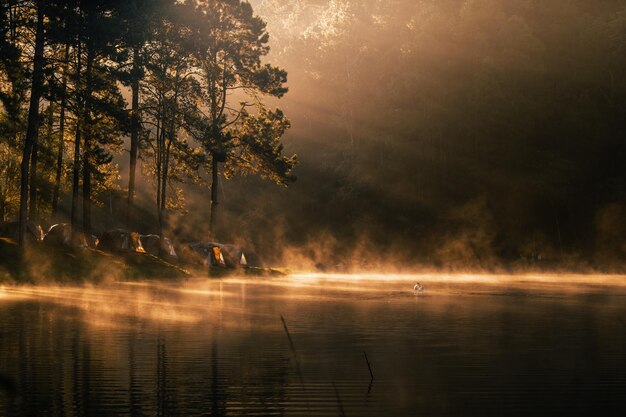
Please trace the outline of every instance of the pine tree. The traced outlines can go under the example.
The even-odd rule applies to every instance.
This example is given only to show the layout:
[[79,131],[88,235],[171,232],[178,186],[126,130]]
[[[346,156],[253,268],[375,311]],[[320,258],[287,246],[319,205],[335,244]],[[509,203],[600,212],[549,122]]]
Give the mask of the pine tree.
[[[203,75],[204,102],[207,113],[204,121],[203,134],[198,138],[211,156],[211,211],[209,227],[211,236],[214,234],[217,214],[219,175],[219,162],[226,162],[235,151],[236,145],[233,141],[239,123],[246,117],[249,126],[252,120],[247,109],[254,108],[261,112],[263,96],[282,97],[287,91],[285,84],[288,76],[284,70],[261,62],[263,57],[269,52],[269,38],[265,22],[254,14],[251,5],[243,1],[207,0],[199,3],[200,17],[197,28],[201,42],[197,59]],[[237,103],[233,102],[234,91],[245,97]],[[247,146],[247,152],[260,148]],[[236,163],[238,159],[232,159],[231,164]],[[252,134],[255,130],[248,130],[248,134]]]
[[33,67],[31,77],[31,84],[27,126],[26,131],[26,135],[23,147],[20,174],[20,197],[19,220],[19,244],[22,249],[25,243],[25,239],[27,215],[29,187],[29,171],[31,156],[33,149],[37,142],[39,126],[39,107],[40,101],[43,91],[43,74],[45,37],[44,26],[45,10],[44,12],[45,2],[42,0],[37,0],[34,5],[36,9],[36,18],[35,43],[33,58]]
[[[156,178],[156,203],[160,236],[167,227],[167,211],[172,202],[168,190],[173,184],[172,179],[182,181],[184,177],[193,178],[201,156],[192,149],[181,129],[190,115],[196,112],[200,94],[199,85],[195,78],[192,55],[194,42],[190,28],[185,18],[192,9],[184,5],[172,5],[165,9],[158,24],[154,26],[154,31],[146,47],[146,56],[151,57],[145,61],[147,71],[142,90],[145,122],[152,128],[146,132],[146,158],[149,172]],[[174,196],[180,195],[174,191]],[[177,172],[172,172],[173,167]]]
[[131,89],[130,130],[129,168],[126,220],[127,228],[132,222],[134,206],[137,161],[139,156],[140,142],[142,131],[142,120],[140,104],[141,83],[145,75],[145,62],[149,59],[146,55],[146,45],[155,31],[155,26],[159,21],[158,16],[171,6],[172,0],[131,0],[122,5],[120,12],[123,26],[123,46],[126,50],[127,58],[120,73],[120,80]]
[[20,159],[19,155],[22,144],[26,113],[24,107],[28,92],[28,84],[27,69],[22,58],[24,52],[21,44],[18,39],[18,33],[24,24],[21,9],[16,5],[9,2],[2,2],[0,9],[0,148],[0,211],[0,221],[4,221],[19,212],[19,191],[20,183],[15,180],[20,174]]

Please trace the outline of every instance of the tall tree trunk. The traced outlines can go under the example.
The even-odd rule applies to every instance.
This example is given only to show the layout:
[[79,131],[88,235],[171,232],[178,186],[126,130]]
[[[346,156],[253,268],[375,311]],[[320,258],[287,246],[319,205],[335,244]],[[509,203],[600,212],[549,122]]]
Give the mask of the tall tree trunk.
[[53,219],[57,216],[60,195],[60,191],[63,167],[64,143],[64,135],[65,113],[64,103],[62,102],[61,106],[60,115],[60,125],[59,140],[57,152],[55,179],[52,202],[52,217]]
[[163,164],[161,185],[159,214],[160,224],[159,235],[162,239],[164,230],[167,230],[167,188],[169,172],[169,164],[171,147],[175,139],[175,135],[177,111],[177,106],[179,82],[179,71],[177,68],[174,85],[176,86],[172,104],[172,109],[168,127],[164,122],[163,129],[163,153],[162,166]]
[[[163,153],[164,132],[165,120],[157,122],[157,132],[156,166],[157,181],[156,194],[156,204],[159,226],[159,235],[162,236],[162,227],[163,223],[161,206],[162,196],[161,197],[162,189],[161,183],[162,183]],[[165,113],[164,109],[161,118],[165,119]]]
[[[81,132],[83,125],[81,119],[83,113],[82,108],[84,105],[84,99],[79,98],[78,108],[76,112],[76,120],[74,144],[72,193],[71,218],[72,234],[76,231],[78,224],[78,206],[79,192],[80,170],[80,156]],[[75,83],[76,89],[80,90],[80,75],[82,70],[81,59],[81,46],[79,41],[76,49],[77,59],[77,67]]]
[[67,68],[69,61],[69,44],[67,44],[65,52],[65,66],[63,75],[61,97],[59,121],[59,141],[57,153],[55,180],[52,203],[52,218],[54,219],[57,215],[60,192],[61,181],[63,165],[64,145],[65,119],[66,100],[67,80]]
[[[30,173],[29,202],[30,200],[29,209],[29,219],[32,221],[37,221],[38,219],[37,199],[38,191],[37,189],[38,185],[37,168],[38,160],[38,152],[39,138],[33,144],[31,156]],[[48,107],[47,124],[47,132],[46,132],[49,142],[52,138],[53,126],[54,104],[50,102]]]
[[80,154],[81,132],[82,127],[79,120],[77,120],[75,133],[74,144],[73,170],[72,193],[71,222],[72,230],[73,232],[78,224],[78,206],[79,192],[80,170]]
[[168,156],[166,150],[164,157],[162,173],[162,178],[160,182],[161,189],[160,194],[160,205],[159,209],[160,215],[159,217],[160,221],[159,236],[163,237],[163,233],[167,227],[166,223],[167,219],[166,205],[167,203],[166,196],[166,192],[168,177]]
[[140,124],[139,109],[139,49],[136,45],[133,49],[133,77],[131,86],[132,94],[132,113],[130,145],[130,158],[128,196],[126,219],[126,226],[129,227],[132,221],[133,207],[134,203],[135,185],[136,166],[138,154],[138,148]]
[[83,201],[83,231],[87,237],[91,235],[91,167],[90,158],[87,141],[88,134],[85,134],[85,146],[83,164],[82,193]]
[[38,144],[39,140],[37,134],[37,138],[32,142],[31,158],[30,165],[30,174],[29,197],[29,212],[28,216],[31,221],[37,221],[37,174],[38,152]]
[[219,175],[218,171],[219,165],[218,159],[214,151],[212,154],[212,168],[211,172],[212,176],[211,189],[211,208],[209,228],[209,235],[213,240],[214,236],[217,215],[218,197],[218,187]]
[[[168,130],[167,141],[164,148],[163,169],[163,178],[161,184],[162,189],[161,194],[161,217],[160,235],[162,239],[164,230],[167,230],[167,223],[168,219],[167,214],[167,188],[169,172],[169,166],[171,147],[175,139],[175,132],[177,109],[177,100],[178,92],[176,92],[174,99],[174,103]],[[176,82],[178,82],[178,73],[176,77]]]
[[172,141],[172,137],[171,136],[164,150],[164,154],[162,176],[161,184],[160,203],[160,226],[159,235],[162,239],[164,233],[167,229],[167,223],[168,219],[167,214],[167,189],[169,170],[169,165],[170,153]]
[[93,48],[88,48],[85,77],[86,84],[85,89],[86,93],[85,98],[84,116],[83,118],[85,125],[83,142],[84,146],[83,153],[83,191],[82,195],[83,199],[83,232],[90,237],[92,228],[91,219],[91,188],[92,152],[91,137],[92,129],[90,117],[90,106],[92,87],[92,71],[94,58]]
[[24,248],[26,230],[28,198],[29,172],[29,162],[31,157],[32,145],[37,139],[39,123],[39,104],[42,93],[43,85],[43,69],[45,36],[44,31],[44,19],[43,0],[37,1],[37,19],[34,54],[32,79],[27,130],[25,140],[21,164],[20,197],[19,220],[19,235],[18,239],[20,247]]

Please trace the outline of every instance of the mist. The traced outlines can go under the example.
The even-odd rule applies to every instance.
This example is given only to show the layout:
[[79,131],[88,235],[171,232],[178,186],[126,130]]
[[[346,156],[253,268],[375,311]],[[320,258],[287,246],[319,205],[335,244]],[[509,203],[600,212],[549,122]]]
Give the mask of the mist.
[[619,1],[533,1],[515,2],[495,0],[457,1],[265,1],[254,2],[258,13],[267,20],[273,48],[271,58],[289,71],[289,93],[279,102],[294,125],[286,140],[288,150],[299,154],[298,182],[286,190],[274,190],[252,179],[227,182],[224,187],[226,219],[223,232],[256,237],[258,246],[277,241],[310,246],[317,263],[329,257],[337,264],[345,257],[369,258],[369,262],[415,263],[443,267],[482,269],[504,264],[526,263],[540,257],[543,263],[569,267],[620,268],[625,258],[624,188],[626,61],[624,53],[625,5]]
[[24,0],[0,9],[0,415],[135,415],[486,416],[625,415],[626,381],[626,169],[626,4],[625,0],[132,0],[105,2]]
[[[267,22],[271,51],[266,59],[288,71],[288,93],[281,99],[271,99],[269,107],[281,107],[292,124],[283,140],[286,155],[298,154],[297,181],[285,188],[256,177],[235,177],[221,180],[216,239],[238,243],[267,264],[290,266],[297,269],[382,270],[438,269],[455,270],[496,270],[535,267],[564,270],[622,271],[626,254],[625,194],[626,66],[626,8],[621,0],[534,1],[476,0],[417,1],[251,0],[255,13]],[[206,186],[185,185],[184,207],[171,213],[172,233],[184,241],[207,238],[211,196]],[[156,230],[153,183],[139,177],[137,226],[146,233]],[[123,202],[110,200],[95,219],[101,229],[121,226]],[[127,181],[127,154],[115,157],[121,168],[121,189]]]

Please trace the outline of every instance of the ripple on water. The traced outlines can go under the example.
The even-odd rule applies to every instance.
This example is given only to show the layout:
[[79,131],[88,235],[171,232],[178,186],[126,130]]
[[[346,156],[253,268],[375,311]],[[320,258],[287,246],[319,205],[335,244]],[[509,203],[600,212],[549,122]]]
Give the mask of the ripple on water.
[[[184,285],[163,283],[117,284],[85,288],[39,287],[4,287],[0,292],[0,415],[102,416],[135,415],[306,415],[395,416],[510,415],[625,415],[626,407],[626,305],[622,286],[583,285],[578,277],[573,283],[542,283],[535,279],[478,282],[476,277],[464,277],[456,283],[450,276],[438,279],[419,276],[427,291],[416,295],[412,292],[415,276],[398,279],[350,281],[348,276],[303,276],[273,280],[192,280]],[[284,315],[295,350],[290,345],[279,315]],[[363,352],[367,353],[375,378],[372,383]]]

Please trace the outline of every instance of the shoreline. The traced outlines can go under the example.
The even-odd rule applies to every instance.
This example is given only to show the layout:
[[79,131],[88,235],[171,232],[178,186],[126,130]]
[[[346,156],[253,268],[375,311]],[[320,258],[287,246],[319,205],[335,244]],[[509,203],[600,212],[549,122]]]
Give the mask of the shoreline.
[[272,277],[291,275],[302,277],[321,275],[328,277],[346,278],[358,275],[363,279],[384,279],[391,276],[403,276],[410,277],[438,275],[440,277],[448,276],[457,278],[464,276],[471,281],[473,276],[489,276],[496,280],[498,276],[518,277],[516,279],[544,279],[548,276],[570,275],[580,276],[580,282],[584,282],[585,278],[594,276],[613,277],[626,277],[626,271],[622,268],[596,268],[589,266],[581,268],[562,267],[554,264],[542,266],[513,263],[504,266],[499,264],[490,269],[477,270],[471,269],[460,269],[452,266],[444,269],[426,266],[409,269],[397,269],[393,266],[383,271],[348,270],[328,271],[302,271],[279,268],[248,267],[235,269],[213,268],[182,262],[172,263],[148,253],[110,253],[90,248],[77,250],[54,247],[39,243],[31,243],[26,249],[24,255],[20,256],[19,248],[16,242],[9,238],[0,238],[0,283],[8,282],[29,284],[44,283],[95,283],[111,280],[181,280],[191,278],[217,278],[237,276]]
[[272,276],[281,275],[285,273],[277,269],[265,268],[228,269],[208,268],[197,265],[180,263],[176,264],[168,262],[156,256],[146,253],[121,253],[113,254],[90,248],[78,250],[51,247],[43,244],[31,244],[21,257],[16,241],[6,238],[0,238],[0,282],[32,284],[52,282],[57,283],[95,283],[111,280],[180,280],[192,277],[222,277],[239,274],[259,276]]

